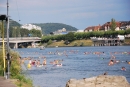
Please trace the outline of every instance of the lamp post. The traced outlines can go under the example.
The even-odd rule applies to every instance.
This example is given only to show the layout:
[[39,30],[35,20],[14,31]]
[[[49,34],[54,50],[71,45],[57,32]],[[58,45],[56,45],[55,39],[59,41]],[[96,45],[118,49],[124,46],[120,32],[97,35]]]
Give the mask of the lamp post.
[[10,60],[9,47],[9,17],[8,13],[9,9],[9,5],[8,0],[7,1],[7,71],[8,69],[7,75],[7,79],[11,78],[10,77]]

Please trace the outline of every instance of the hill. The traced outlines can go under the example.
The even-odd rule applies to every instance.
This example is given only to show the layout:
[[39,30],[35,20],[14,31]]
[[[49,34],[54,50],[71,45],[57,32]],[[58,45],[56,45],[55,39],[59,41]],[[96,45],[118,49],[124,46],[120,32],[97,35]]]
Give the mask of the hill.
[[[15,26],[20,27],[22,25],[16,21],[15,21],[11,19],[10,19],[9,23],[9,27],[14,27]],[[6,22],[4,24],[6,30],[7,24],[6,26]]]
[[20,27],[22,25],[16,21],[15,21],[11,19],[10,18],[10,22],[9,26],[11,27],[12,26],[16,26]]
[[78,29],[69,25],[64,24],[60,23],[33,23],[33,24],[41,27],[42,29],[42,33],[45,34],[50,34],[48,33],[56,31],[63,28],[64,28],[68,31],[77,31]]
[[[63,28],[64,28],[68,31],[77,31],[78,29],[69,25],[64,24],[60,23],[30,23],[41,27],[43,35],[44,34],[50,34],[48,33],[56,31]],[[11,19],[10,18],[10,22],[9,26],[12,27],[16,26],[19,27],[22,25],[16,21],[15,21]],[[6,22],[5,24],[5,29],[6,27]]]

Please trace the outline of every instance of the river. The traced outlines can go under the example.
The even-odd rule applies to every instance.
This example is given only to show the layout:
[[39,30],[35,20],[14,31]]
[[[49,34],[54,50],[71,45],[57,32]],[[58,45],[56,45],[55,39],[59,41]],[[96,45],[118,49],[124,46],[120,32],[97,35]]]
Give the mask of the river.
[[[130,46],[105,46],[103,47],[65,47],[47,48],[43,49],[45,50],[40,50],[40,48],[26,48],[14,49],[14,50],[19,52],[19,53],[22,58],[29,57],[30,57],[35,60],[40,60],[40,62],[41,64],[44,58],[43,59],[43,55],[45,58],[46,56],[47,64],[46,66],[38,67],[33,66],[30,68],[29,69],[27,68],[28,60],[25,61],[25,64],[22,65],[24,71],[27,76],[33,80],[34,86],[39,87],[65,87],[67,81],[72,78],[77,79],[87,78],[103,74],[105,72],[107,72],[109,76],[110,75],[121,75],[125,76],[128,82],[130,82],[130,64],[129,64],[125,61],[130,61]],[[117,58],[115,59],[121,61],[111,66],[108,65],[108,61],[109,62],[112,55],[113,55]],[[61,60],[62,62],[62,66],[55,66],[50,63],[51,61],[55,61],[53,60]],[[123,65],[126,69],[126,71],[122,71],[121,68]],[[98,55],[94,54],[97,52],[99,52],[102,54]],[[86,52],[86,54],[83,53]]]

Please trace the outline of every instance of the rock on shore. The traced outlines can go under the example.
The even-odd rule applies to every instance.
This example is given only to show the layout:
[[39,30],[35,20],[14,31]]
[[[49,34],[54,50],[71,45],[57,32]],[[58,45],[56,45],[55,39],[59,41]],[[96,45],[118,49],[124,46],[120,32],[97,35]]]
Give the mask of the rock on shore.
[[120,76],[106,75],[100,75],[96,77],[86,78],[84,78],[79,80],[75,79],[71,79],[66,83],[66,87],[130,87],[130,85],[124,76]]

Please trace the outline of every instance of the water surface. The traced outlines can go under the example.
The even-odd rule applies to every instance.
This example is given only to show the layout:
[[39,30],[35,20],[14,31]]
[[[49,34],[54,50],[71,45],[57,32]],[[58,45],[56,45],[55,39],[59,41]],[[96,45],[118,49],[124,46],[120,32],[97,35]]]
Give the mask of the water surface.
[[[16,51],[18,51],[22,58],[27,57],[32,57],[32,59],[40,60],[42,64],[43,59],[42,56],[45,56],[47,60],[47,65],[42,67],[36,67],[34,66],[30,69],[27,68],[27,65],[29,61],[27,60],[24,65],[22,65],[27,76],[33,80],[34,86],[47,87],[65,87],[67,81],[72,78],[77,79],[87,78],[103,74],[105,72],[106,72],[110,75],[122,75],[126,77],[129,82],[130,82],[130,65],[126,63],[126,61],[130,61],[130,46],[111,46],[107,47],[67,47],[49,48],[45,48],[44,50],[40,50],[40,48],[28,48],[16,49]],[[116,60],[120,60],[120,63],[116,64],[112,66],[108,66],[108,63],[111,57],[111,55],[114,55],[116,58]],[[63,60],[62,62],[63,66],[59,67],[50,64],[51,61],[56,60],[56,59]],[[104,52],[103,54],[99,55],[95,55],[94,52]],[[126,71],[122,71],[121,68],[122,66],[126,67],[127,70]],[[89,53],[86,55],[83,53],[85,52]],[[65,54],[66,52],[66,56]],[[115,53],[116,52],[118,53]]]

